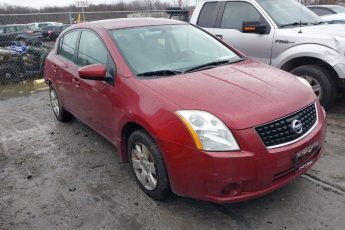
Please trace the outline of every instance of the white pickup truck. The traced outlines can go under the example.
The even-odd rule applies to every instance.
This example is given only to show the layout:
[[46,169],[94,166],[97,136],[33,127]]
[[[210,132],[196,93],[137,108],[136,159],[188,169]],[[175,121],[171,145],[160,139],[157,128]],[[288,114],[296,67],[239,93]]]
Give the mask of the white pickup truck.
[[303,77],[310,83],[321,102],[325,107],[329,107],[340,92],[344,91],[345,85],[345,25],[339,24],[326,24],[321,18],[311,11],[294,0],[207,0],[204,2],[200,2],[196,7],[190,21],[191,23],[203,28],[228,43],[232,45],[246,55],[256,60],[290,72],[295,75]]

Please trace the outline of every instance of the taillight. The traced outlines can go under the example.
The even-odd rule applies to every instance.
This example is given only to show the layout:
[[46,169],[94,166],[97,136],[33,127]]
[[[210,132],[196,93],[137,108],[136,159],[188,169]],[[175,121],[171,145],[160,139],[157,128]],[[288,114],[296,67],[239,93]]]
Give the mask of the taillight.
[[33,31],[30,30],[28,31],[25,32],[30,35],[33,34]]

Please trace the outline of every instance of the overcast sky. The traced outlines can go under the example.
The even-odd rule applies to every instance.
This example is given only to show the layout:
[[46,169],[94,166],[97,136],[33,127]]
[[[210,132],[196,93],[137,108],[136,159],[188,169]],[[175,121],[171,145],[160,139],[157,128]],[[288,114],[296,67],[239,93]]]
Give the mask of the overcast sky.
[[[75,4],[76,0],[53,0],[55,1],[40,0],[0,0],[1,5],[2,4],[6,4],[24,6],[29,6],[35,8],[39,8],[47,6],[64,6],[72,4]],[[120,0],[90,0],[88,1],[92,4],[99,4],[104,3],[108,4],[113,3],[118,1]],[[172,2],[178,2],[175,0],[160,0],[162,1],[174,3]],[[189,0],[189,4],[194,4],[196,0]],[[132,1],[130,0],[123,0],[124,2],[128,1]]]

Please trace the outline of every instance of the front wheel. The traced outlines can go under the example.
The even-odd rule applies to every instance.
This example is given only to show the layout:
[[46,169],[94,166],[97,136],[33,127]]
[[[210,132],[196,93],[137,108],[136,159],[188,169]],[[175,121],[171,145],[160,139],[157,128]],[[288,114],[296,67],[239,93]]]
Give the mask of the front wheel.
[[128,153],[130,161],[131,166],[137,182],[140,188],[148,195],[152,198],[156,200],[162,200],[168,197],[170,190],[170,186],[169,182],[166,168],[160,152],[157,146],[153,140],[144,130],[139,130],[132,133],[129,138],[128,143]]
[[319,99],[321,104],[326,108],[330,107],[333,103],[337,95],[337,88],[328,70],[322,67],[314,65],[304,65],[306,66],[301,66],[296,68],[291,71],[290,72],[295,75],[303,78],[307,80],[311,86],[314,92],[318,97]]

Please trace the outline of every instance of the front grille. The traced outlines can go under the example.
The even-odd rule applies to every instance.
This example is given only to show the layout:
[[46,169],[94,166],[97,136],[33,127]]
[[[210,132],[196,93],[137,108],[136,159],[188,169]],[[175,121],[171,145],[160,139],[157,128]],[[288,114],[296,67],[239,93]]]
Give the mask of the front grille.
[[309,106],[288,116],[278,120],[259,126],[255,128],[260,137],[264,143],[266,147],[271,148],[279,147],[285,145],[289,144],[298,140],[302,138],[310,132],[315,126],[317,122],[317,113],[316,106],[317,105],[313,104]]

